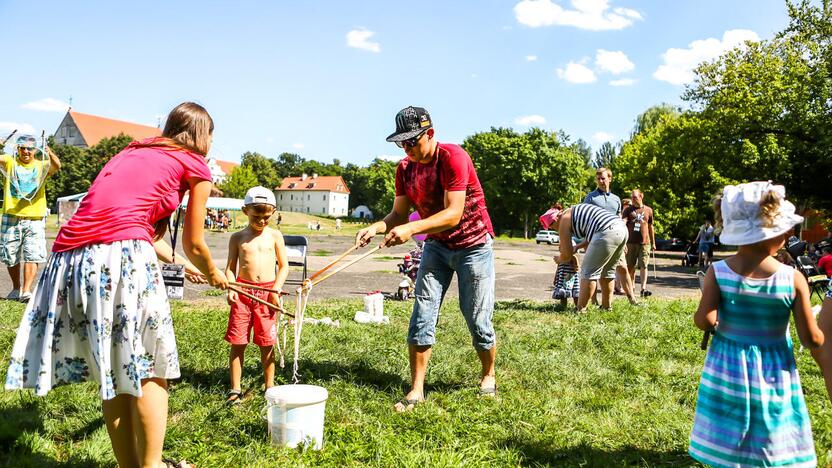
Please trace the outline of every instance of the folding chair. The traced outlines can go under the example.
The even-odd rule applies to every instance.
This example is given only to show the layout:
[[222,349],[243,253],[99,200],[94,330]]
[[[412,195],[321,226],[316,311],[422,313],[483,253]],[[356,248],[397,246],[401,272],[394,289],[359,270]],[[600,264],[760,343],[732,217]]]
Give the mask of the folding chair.
[[301,285],[307,277],[307,264],[308,242],[306,236],[284,235],[284,239],[289,265],[302,267],[302,271],[300,279],[287,278],[285,284]]

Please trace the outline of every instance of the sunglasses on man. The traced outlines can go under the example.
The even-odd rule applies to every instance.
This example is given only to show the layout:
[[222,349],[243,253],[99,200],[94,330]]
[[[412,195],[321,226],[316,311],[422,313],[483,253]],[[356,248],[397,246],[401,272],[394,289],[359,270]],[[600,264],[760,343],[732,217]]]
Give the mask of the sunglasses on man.
[[426,131],[412,138],[400,141],[395,141],[396,145],[400,148],[409,147],[413,147],[417,145],[419,141],[427,132]]

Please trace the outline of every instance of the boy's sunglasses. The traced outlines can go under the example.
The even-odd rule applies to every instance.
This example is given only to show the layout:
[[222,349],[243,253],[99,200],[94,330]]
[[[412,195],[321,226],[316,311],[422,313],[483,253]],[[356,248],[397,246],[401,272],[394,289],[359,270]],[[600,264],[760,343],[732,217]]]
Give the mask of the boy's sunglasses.
[[394,142],[400,148],[409,147],[413,147],[417,145],[420,139],[424,136],[426,132],[422,132],[422,133],[412,138],[401,141]]

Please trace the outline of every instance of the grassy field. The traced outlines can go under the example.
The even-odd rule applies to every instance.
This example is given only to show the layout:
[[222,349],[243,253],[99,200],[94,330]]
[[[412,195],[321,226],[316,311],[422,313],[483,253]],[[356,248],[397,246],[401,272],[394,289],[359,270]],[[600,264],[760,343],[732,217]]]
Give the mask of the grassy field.
[[[698,349],[700,334],[691,324],[693,301],[650,301],[648,307],[633,308],[618,301],[611,312],[592,311],[583,315],[559,311],[549,303],[499,302],[494,316],[499,340],[498,367],[499,397],[495,400],[476,397],[478,370],[467,332],[455,303],[446,304],[440,320],[437,345],[428,375],[428,401],[407,414],[394,414],[390,407],[403,393],[408,373],[404,339],[411,303],[385,303],[392,322],[387,326],[358,325],[349,320],[360,303],[334,300],[310,305],[309,316],[341,318],[341,328],[308,325],[304,329],[300,366],[303,382],[327,387],[331,395],[327,404],[324,448],[321,452],[273,448],[267,441],[266,424],[258,415],[264,403],[255,349],[248,354],[243,385],[256,395],[236,409],[222,406],[227,384],[227,345],[222,341],[227,313],[225,307],[196,302],[176,304],[174,316],[184,377],[172,386],[165,454],[185,458],[204,467],[247,466],[644,466],[692,466],[686,450],[704,352]],[[0,392],[0,466],[105,466],[114,464],[102,418],[97,390],[91,383],[58,388],[42,399],[28,391]],[[812,419],[821,465],[832,462],[832,413],[819,372],[807,351],[797,356]],[[0,305],[0,354],[6,363],[23,306],[3,301]],[[279,383],[286,383],[291,370],[279,373]]]

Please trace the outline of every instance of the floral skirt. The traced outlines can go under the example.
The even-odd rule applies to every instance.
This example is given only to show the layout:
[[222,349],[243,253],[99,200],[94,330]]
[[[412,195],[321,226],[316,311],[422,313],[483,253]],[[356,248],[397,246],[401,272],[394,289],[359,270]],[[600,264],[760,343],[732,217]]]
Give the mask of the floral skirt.
[[147,241],[129,240],[105,244],[94,244],[51,255],[28,304],[18,329],[5,384],[6,389],[34,388],[37,395],[44,395],[55,386],[92,380],[99,383],[102,399],[110,399],[119,394],[141,395],[141,380],[149,378],[173,379],[180,377],[179,362],[169,304],[154,248]]

